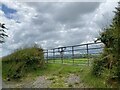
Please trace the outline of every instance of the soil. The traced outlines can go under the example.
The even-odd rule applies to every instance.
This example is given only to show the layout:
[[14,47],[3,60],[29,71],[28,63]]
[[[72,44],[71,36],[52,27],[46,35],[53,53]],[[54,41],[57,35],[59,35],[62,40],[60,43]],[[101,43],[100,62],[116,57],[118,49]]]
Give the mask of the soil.
[[71,74],[67,77],[69,78],[66,78],[65,82],[67,82],[69,86],[67,87],[80,88],[87,88],[86,84],[85,86],[84,83],[83,84],[82,80],[80,80],[80,76],[73,74]]
[[[35,79],[33,80],[29,80],[25,81],[27,80],[19,82],[14,82],[10,81],[4,82],[3,86],[1,87],[6,88],[50,88],[51,83],[52,85],[52,80],[46,79],[49,77],[45,76],[39,76]],[[80,76],[78,76],[74,74],[69,74],[68,77],[65,77],[64,83],[67,83],[68,85],[67,89],[68,88],[86,88],[86,87],[82,82],[80,79]]]

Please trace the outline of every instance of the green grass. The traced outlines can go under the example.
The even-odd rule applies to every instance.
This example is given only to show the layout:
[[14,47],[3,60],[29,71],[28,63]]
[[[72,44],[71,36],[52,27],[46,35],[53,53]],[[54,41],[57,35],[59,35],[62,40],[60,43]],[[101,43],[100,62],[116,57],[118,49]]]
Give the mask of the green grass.
[[[49,63],[57,63],[70,64],[88,64],[88,59],[86,58],[82,58],[78,59],[73,59],[75,60],[71,59],[63,59],[63,63],[61,59],[58,59],[48,60]],[[90,59],[89,59],[90,61],[92,60]]]
[[67,78],[69,75],[69,74],[73,73],[76,74],[82,70],[79,68],[82,68],[82,66],[69,65],[57,64],[47,64],[46,67],[42,68],[44,69],[39,69],[34,72],[30,73],[32,74],[28,76],[34,77],[41,76],[45,76],[49,79],[47,80],[51,80],[52,82],[51,86],[49,87],[52,88],[64,88],[68,87],[67,83],[66,85],[64,81],[66,77]]
[[56,64],[54,64],[54,63],[52,64],[47,64],[46,67],[45,67],[42,69],[38,69],[34,72],[33,72],[28,76],[34,77],[41,76],[45,76],[49,79],[47,80],[51,80],[52,82],[51,86],[49,87],[52,88],[70,88],[68,87],[72,85],[69,85],[64,82],[65,78],[67,78],[70,74],[74,74],[80,77],[80,79],[84,85],[85,85],[89,88],[109,88],[110,86],[111,85],[107,85],[105,82],[105,77],[98,77],[100,78],[92,76],[90,72],[91,68],[90,66],[84,65],[79,66],[73,65]]
[[[62,64],[61,60],[56,60],[56,63],[49,63],[45,64],[45,66],[41,68],[37,68],[37,69],[32,71],[32,72],[27,73],[27,76],[23,77],[22,80],[34,80],[39,76],[46,76],[47,80],[49,80],[53,83],[50,86],[50,88],[71,88],[80,84],[81,83],[77,83],[73,85],[69,84],[65,82],[65,79],[69,77],[70,74],[74,74],[80,77],[80,79],[84,85],[88,87],[89,88],[106,88],[111,86],[105,83],[105,77],[95,77],[91,74],[90,70],[91,72],[91,66],[86,65],[88,64],[80,65],[75,65],[75,64],[73,65],[72,59],[68,60],[64,60],[64,62],[69,63],[72,65],[66,64]],[[77,59],[74,61],[78,64],[79,63],[81,64],[86,63],[89,61],[86,59]],[[9,67],[13,64],[8,63],[4,64],[8,67]],[[4,72],[9,72],[7,71],[8,69],[6,68]],[[17,68],[19,65],[16,66],[16,67]],[[4,74],[3,72],[3,76],[4,78]],[[53,60],[50,61],[53,62]]]
[[57,75],[62,73],[63,74],[73,73],[78,72],[80,71],[80,67],[83,67],[81,66],[70,65],[56,64],[46,64],[44,68],[40,68],[33,72],[31,74],[35,76],[44,75]]
[[[110,88],[111,86],[105,83],[105,77],[95,77],[91,74],[90,70],[91,72],[91,66],[85,65],[71,65],[65,64],[67,65],[61,64],[53,63],[49,63],[47,64],[43,67],[42,68],[38,68],[35,70],[27,74],[27,76],[22,78],[22,80],[35,80],[35,78],[37,78],[39,76],[45,76],[48,81],[49,79],[52,83],[49,88],[71,88],[80,84],[83,83],[86,87],[91,88]],[[72,85],[65,82],[65,79],[69,77],[70,74],[72,74],[76,75],[80,77],[80,81],[82,82],[73,84]]]
[[83,71],[81,73],[81,77],[82,81],[90,87],[95,88],[106,88],[110,86],[106,85],[105,80],[105,78],[103,77],[94,77],[91,73],[91,67],[87,68],[83,68]]

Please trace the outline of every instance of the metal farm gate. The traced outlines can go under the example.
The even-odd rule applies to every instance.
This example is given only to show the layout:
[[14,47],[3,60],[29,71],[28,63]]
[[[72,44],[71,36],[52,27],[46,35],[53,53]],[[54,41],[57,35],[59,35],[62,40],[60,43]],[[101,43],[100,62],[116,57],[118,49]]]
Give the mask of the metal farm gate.
[[96,42],[98,43],[90,43],[78,45],[70,46],[61,47],[45,50],[44,51],[44,56],[46,63],[55,63],[70,64],[74,64],[79,65],[83,64],[83,65],[87,64],[89,65],[92,61],[92,59],[98,56],[102,51],[104,46],[101,42]]

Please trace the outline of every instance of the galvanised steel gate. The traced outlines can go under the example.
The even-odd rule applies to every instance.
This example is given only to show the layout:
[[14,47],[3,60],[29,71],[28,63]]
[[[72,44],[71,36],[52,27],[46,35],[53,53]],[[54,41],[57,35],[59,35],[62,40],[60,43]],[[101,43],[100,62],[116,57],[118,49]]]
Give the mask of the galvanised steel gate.
[[102,53],[103,47],[104,47],[103,43],[99,42],[95,43],[89,43],[77,45],[69,46],[55,48],[46,50],[44,50],[44,57],[46,62],[49,63],[56,63],[71,64],[79,64],[77,65],[81,64],[79,65],[83,64],[87,64],[89,65],[92,61],[92,59],[96,57],[101,53]]

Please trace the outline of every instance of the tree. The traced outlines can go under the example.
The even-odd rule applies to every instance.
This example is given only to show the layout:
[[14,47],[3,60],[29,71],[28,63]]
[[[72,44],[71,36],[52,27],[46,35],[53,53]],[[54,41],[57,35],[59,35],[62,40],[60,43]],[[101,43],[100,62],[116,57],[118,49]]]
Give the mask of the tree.
[[3,25],[1,22],[0,24],[0,43],[4,43],[5,42],[4,39],[5,37],[9,37],[8,36],[6,33],[5,35],[6,31],[4,30],[8,30],[5,26],[4,22]]

